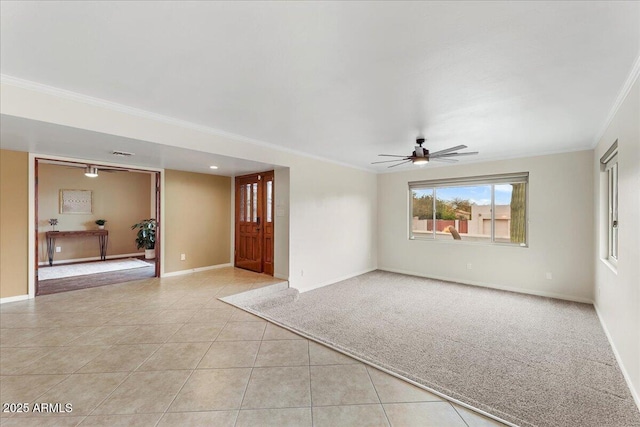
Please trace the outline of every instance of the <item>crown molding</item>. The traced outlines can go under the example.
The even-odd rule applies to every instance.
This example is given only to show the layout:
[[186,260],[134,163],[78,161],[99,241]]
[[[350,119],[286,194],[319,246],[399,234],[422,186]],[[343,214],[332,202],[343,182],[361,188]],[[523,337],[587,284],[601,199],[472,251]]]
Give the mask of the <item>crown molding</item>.
[[639,53],[626,80],[622,86],[616,99],[610,110],[608,115],[600,131],[592,143],[592,148],[595,148],[607,130],[616,114],[630,92],[633,86],[640,75],[640,55]]
[[0,74],[0,83],[6,85],[28,90],[70,100],[101,108],[158,122],[221,137],[232,139],[237,141],[256,145],[274,150],[304,157],[375,174],[375,170],[358,166],[328,158],[312,154],[267,142],[224,131],[184,120],[163,115],[117,103],[71,91],[3,74]]

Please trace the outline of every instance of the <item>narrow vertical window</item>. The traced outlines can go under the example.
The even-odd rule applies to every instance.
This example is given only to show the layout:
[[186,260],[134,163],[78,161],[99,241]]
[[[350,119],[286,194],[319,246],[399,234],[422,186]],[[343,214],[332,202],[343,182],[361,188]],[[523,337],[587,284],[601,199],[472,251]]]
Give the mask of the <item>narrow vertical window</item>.
[[617,140],[603,156],[600,160],[603,172],[606,174],[606,194],[603,194],[603,201],[606,201],[606,211],[607,245],[606,258],[611,264],[616,265],[619,256],[618,247],[618,235],[619,231],[618,214],[618,161]]
[[257,205],[258,199],[257,197],[258,187],[257,183],[254,183],[253,186],[252,200],[253,204],[252,208],[253,216],[252,220],[253,222],[257,222],[258,221],[257,216],[258,218],[258,207]]
[[245,191],[246,199],[246,217],[245,221],[247,222],[251,222],[251,184],[246,184],[246,193]]
[[610,197],[610,212],[609,223],[611,240],[610,245],[610,256],[617,261],[618,257],[618,167],[617,156],[613,159],[613,163],[609,170],[610,182],[611,182]]
[[240,207],[240,221],[245,221],[245,203],[242,202],[245,200],[245,186],[240,186],[240,197],[239,195],[240,201],[239,205]]
[[267,191],[267,195],[266,200],[267,204],[266,211],[267,209],[266,216],[266,222],[272,222],[272,214],[273,192],[273,181],[267,181],[266,184]]

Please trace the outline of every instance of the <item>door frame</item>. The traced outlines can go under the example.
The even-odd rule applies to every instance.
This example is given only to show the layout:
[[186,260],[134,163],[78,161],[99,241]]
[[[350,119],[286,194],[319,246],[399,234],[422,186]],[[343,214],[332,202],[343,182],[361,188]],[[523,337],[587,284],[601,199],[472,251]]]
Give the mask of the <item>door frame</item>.
[[[260,218],[260,227],[258,240],[261,246],[260,251],[260,270],[258,273],[274,276],[275,270],[275,213],[275,169],[266,171],[236,176],[233,180],[233,188],[234,200],[232,208],[232,216],[234,220],[233,230],[234,236],[232,244],[233,256],[233,265],[237,268],[243,268],[237,266],[238,256],[238,248],[240,235],[239,228],[239,198],[240,190],[238,181],[244,178],[258,177],[258,188],[259,200],[258,211],[264,218]],[[265,177],[269,177],[272,183],[271,190],[271,222],[272,226],[270,251],[271,257],[270,268],[271,272],[265,272],[266,257],[267,255],[265,234],[267,210],[267,199],[266,194]]]
[[162,231],[164,227],[161,218],[163,210],[161,204],[162,200],[162,187],[164,170],[156,168],[146,168],[110,162],[96,162],[92,160],[86,160],[49,155],[41,155],[33,153],[29,153],[29,248],[28,255],[30,268],[28,274],[28,298],[33,298],[38,295],[38,277],[37,273],[39,266],[38,207],[38,162],[44,160],[72,163],[84,165],[88,164],[106,167],[119,167],[134,171],[138,171],[155,175],[155,215],[158,226],[156,230],[156,248],[155,277],[161,277],[162,269]]

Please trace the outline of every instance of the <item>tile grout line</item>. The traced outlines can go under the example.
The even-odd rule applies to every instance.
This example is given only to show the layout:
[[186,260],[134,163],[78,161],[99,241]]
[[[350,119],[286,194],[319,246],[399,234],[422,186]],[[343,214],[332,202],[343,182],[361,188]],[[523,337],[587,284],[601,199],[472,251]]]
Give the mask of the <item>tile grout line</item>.
[[253,365],[251,368],[250,375],[244,390],[242,398],[238,409],[238,413],[236,419],[234,423],[234,427],[237,425],[237,422],[240,415],[240,411],[242,410],[242,405],[243,405],[247,390],[251,380],[257,359],[258,355],[259,355],[263,340],[266,330],[268,322],[265,322],[264,330],[263,331],[258,349],[254,358]]
[[[217,334],[213,341],[212,340],[207,349],[203,354],[198,362],[192,370],[182,385],[166,408],[163,412],[158,422],[158,423],[164,418],[171,406],[175,401],[186,385],[193,375],[204,358],[211,348],[213,344],[217,339],[222,330],[225,328],[232,316],[231,314],[227,320],[224,325]],[[185,325],[189,323],[184,323],[175,333],[170,336],[172,336]],[[193,318],[198,313],[195,313],[189,320]],[[197,311],[204,309],[201,306]],[[208,303],[210,300],[207,300]],[[169,337],[167,340],[171,338]]]
[[310,406],[309,408],[311,416],[311,426],[313,427],[314,422],[313,409],[314,405],[313,404],[312,380],[311,373],[311,366],[310,344],[309,340],[305,340],[307,341],[307,346],[309,361],[308,369],[309,373],[309,379],[310,401]]
[[[112,396],[115,391],[125,382],[129,379],[139,366],[140,366],[154,354],[159,348],[151,354],[137,367],[129,372],[127,374],[119,384],[103,399],[87,414],[87,417],[92,416],[97,409]],[[99,415],[116,415],[114,414],[96,414]]]
[[[101,328],[116,328],[120,326],[131,326],[133,330],[128,333],[133,334],[144,326],[149,326],[154,325],[145,323],[111,324],[113,317],[125,312],[121,310],[99,310],[100,315],[99,319],[104,319],[90,326],[89,330],[73,338],[61,346],[43,346],[46,350],[42,356],[32,361],[23,369],[25,369],[38,361],[57,349],[79,347],[104,347],[104,350],[100,352],[86,362],[70,373],[55,374],[49,373],[39,374],[35,373],[31,374],[15,374],[12,376],[27,375],[36,376],[40,375],[49,376],[58,375],[63,376],[61,380],[45,390],[40,396],[41,396],[73,376],[86,375],[95,375],[115,373],[120,374],[124,374],[122,380],[114,386],[113,390],[97,403],[87,414],[78,416],[80,420],[78,424],[85,423],[90,417],[95,415],[114,416],[127,416],[136,414],[119,414],[113,413],[95,414],[96,410],[109,399],[122,384],[132,377],[135,372],[144,372],[137,370],[143,365],[149,361],[153,356],[157,354],[164,345],[168,344],[170,339],[196,315],[196,312],[185,321],[181,322],[175,322],[175,324],[180,325],[178,329],[169,334],[164,341],[144,344],[154,344],[159,346],[131,370],[110,372],[79,372],[84,368],[102,355],[120,346],[141,344],[136,342],[124,343],[117,342],[108,344],[104,343],[96,344],[88,346],[74,346],[73,343],[81,339],[81,336],[88,335]],[[97,306],[91,309],[94,311],[100,308],[107,308],[129,300],[124,297],[116,298],[111,294],[106,291],[104,287],[100,287],[81,291],[83,296],[88,294],[87,291],[104,295],[109,298]],[[181,307],[171,307],[177,304],[188,295],[188,292],[181,290],[180,292],[181,296],[177,298],[169,305],[162,304],[150,310],[142,310],[148,311],[150,315],[157,317],[161,316],[163,312],[179,310],[189,310],[189,308]],[[213,342],[217,342],[221,332],[231,321],[234,315],[230,315],[226,320],[224,324],[212,340],[198,341],[199,342],[208,342],[209,346],[200,358],[194,369],[190,369],[191,372],[174,398],[169,405],[170,406],[181,391],[212,346]],[[50,311],[46,310],[42,313],[34,312],[26,312],[27,315],[34,318],[51,316],[57,318],[75,314],[91,315],[91,310],[75,311],[69,311],[65,310],[61,311]],[[232,284],[214,289],[214,291],[219,294],[224,290],[233,292],[235,286]],[[18,329],[35,329],[37,335],[53,328],[38,327],[34,327]],[[73,323],[65,326],[66,321],[60,324],[56,324],[56,328],[72,328],[81,326]],[[136,291],[140,291],[144,292],[153,288],[150,283],[143,286],[136,286]],[[267,324],[265,321],[265,326],[263,330],[258,351],[259,352],[266,333]],[[167,410],[163,412],[153,412],[153,414],[160,414],[156,424],[160,423]],[[47,308],[49,303],[55,303],[53,298],[43,303]],[[247,382],[243,396],[243,402],[247,391],[249,382]],[[251,289],[260,287],[258,283],[253,283]],[[18,342],[18,344],[29,341],[30,337]],[[216,299],[215,296],[206,301],[207,303]],[[254,368],[257,358],[257,352],[254,358]],[[236,414],[236,423],[239,413],[240,407]],[[197,311],[201,311],[205,307],[199,307]],[[191,343],[194,341],[186,341],[183,343]],[[3,314],[14,314],[12,313],[0,313]],[[23,314],[21,311],[16,314]],[[55,300],[60,300],[56,296]],[[69,303],[65,300],[64,304]],[[15,328],[5,328],[8,329],[17,329]],[[206,324],[210,322],[201,322]]]
[[[162,343],[140,343],[137,345],[146,344],[159,344],[158,348],[152,352],[140,363],[136,367],[130,371],[128,373],[118,385],[103,399],[87,414],[87,418],[93,415],[96,410],[111,397],[116,390],[136,372],[144,372],[136,370],[145,363],[154,355],[159,351],[162,346],[166,341]],[[123,415],[121,414],[101,414],[104,415]],[[133,332],[138,331],[139,327],[132,331]],[[122,344],[125,345],[133,345],[131,344]],[[83,367],[87,365],[85,364]],[[108,347],[111,348],[112,346]]]
[[468,427],[470,427],[466,420],[465,419],[460,413],[454,405],[452,405],[449,401],[449,403],[452,407],[454,410],[462,420],[464,424]]
[[379,401],[379,403],[382,409],[386,419],[389,426],[391,426],[391,424],[385,408],[379,395],[379,393],[372,378],[370,373],[369,368],[366,364],[365,369],[367,373],[369,379]]

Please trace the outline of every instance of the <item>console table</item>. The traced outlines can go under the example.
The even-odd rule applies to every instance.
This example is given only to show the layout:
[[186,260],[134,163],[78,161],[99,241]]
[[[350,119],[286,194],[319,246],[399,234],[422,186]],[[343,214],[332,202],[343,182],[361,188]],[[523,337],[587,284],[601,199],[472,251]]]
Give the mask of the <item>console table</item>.
[[100,257],[103,262],[106,258],[106,255],[108,239],[108,230],[93,230],[71,231],[52,231],[46,232],[47,246],[47,252],[50,267],[52,264],[55,251],[55,242],[57,238],[87,237],[88,236],[97,236],[99,241]]

